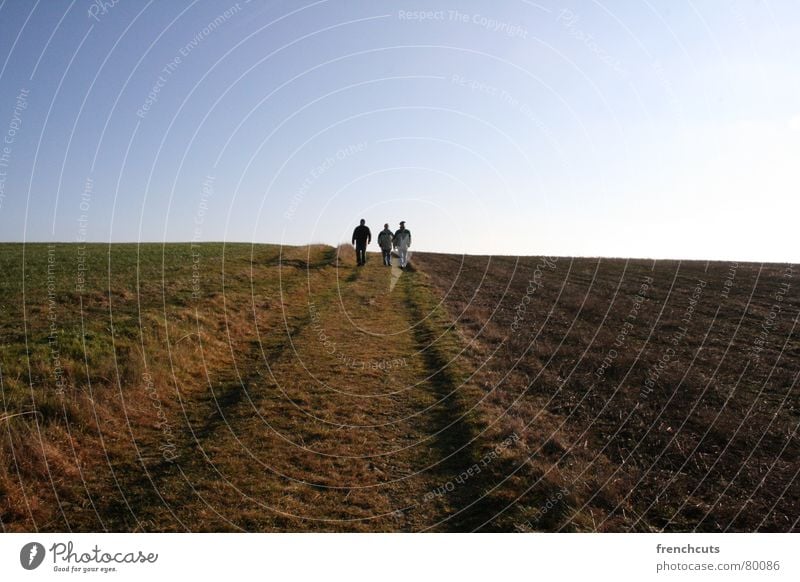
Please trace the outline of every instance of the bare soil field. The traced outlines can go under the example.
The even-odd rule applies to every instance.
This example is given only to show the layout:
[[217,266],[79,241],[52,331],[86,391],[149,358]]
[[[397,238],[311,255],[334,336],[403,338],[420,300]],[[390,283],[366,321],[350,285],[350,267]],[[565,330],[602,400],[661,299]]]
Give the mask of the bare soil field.
[[600,531],[797,531],[800,514],[800,446],[797,431],[800,414],[800,392],[797,386],[800,350],[796,327],[800,301],[792,265],[529,257],[466,257],[417,253],[416,265],[429,275],[468,347],[463,354],[494,407],[493,423],[524,435],[525,453],[517,459],[519,470],[497,487],[506,487],[510,513],[519,512],[526,528],[562,531],[587,528]]

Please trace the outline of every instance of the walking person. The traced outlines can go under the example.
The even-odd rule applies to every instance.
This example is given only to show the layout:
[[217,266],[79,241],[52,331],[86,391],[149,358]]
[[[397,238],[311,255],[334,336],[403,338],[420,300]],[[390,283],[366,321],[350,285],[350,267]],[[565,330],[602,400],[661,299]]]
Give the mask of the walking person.
[[371,233],[369,228],[365,224],[365,219],[360,219],[360,225],[354,229],[352,237],[352,243],[355,247],[358,266],[364,266],[366,262],[366,247],[371,241]]
[[392,249],[394,236],[387,222],[384,226],[384,230],[379,233],[378,242],[382,252],[384,266],[391,266],[391,251]]
[[400,221],[400,228],[395,232],[393,240],[393,246],[397,249],[400,261],[400,266],[403,270],[407,266],[409,254],[409,249],[411,245],[411,231],[405,228],[405,221]]

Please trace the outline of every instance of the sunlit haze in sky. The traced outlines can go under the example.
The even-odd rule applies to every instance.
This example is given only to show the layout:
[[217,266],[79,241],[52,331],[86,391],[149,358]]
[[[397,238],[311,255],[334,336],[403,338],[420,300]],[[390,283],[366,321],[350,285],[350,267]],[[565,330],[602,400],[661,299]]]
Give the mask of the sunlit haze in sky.
[[235,241],[295,244],[345,242],[362,216],[374,232],[405,219],[417,250],[478,254],[560,255],[780,261],[800,260],[796,226],[800,200],[800,4],[793,0],[604,2],[452,1],[330,1],[149,2],[129,0],[54,2],[7,0],[0,5],[0,235],[3,241]]

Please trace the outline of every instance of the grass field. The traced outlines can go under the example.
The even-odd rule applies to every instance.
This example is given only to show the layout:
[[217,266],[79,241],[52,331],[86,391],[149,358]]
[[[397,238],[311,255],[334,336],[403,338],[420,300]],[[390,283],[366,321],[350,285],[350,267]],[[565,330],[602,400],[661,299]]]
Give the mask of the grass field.
[[204,244],[0,245],[3,278],[0,299],[0,527],[10,531],[797,531],[800,506],[797,379],[800,349],[794,326],[800,305],[791,267],[776,265],[551,258],[467,257],[417,253],[409,271],[383,267],[377,254],[359,269],[350,248]]

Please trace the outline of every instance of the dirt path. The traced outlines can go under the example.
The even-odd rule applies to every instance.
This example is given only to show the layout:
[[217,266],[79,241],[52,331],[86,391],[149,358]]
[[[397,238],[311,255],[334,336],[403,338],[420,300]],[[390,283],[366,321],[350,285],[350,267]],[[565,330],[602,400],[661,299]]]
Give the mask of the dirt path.
[[[365,268],[338,263],[331,253],[312,263],[284,259],[277,284],[254,290],[256,307],[267,297],[273,309],[254,309],[255,318],[246,329],[228,330],[231,358],[226,372],[209,371],[206,392],[186,395],[179,456],[173,460],[156,459],[148,465],[148,474],[129,479],[125,486],[141,530],[240,531],[459,531],[485,520],[473,509],[468,518],[456,512],[481,497],[482,478],[474,470],[482,453],[476,441],[479,422],[473,407],[480,394],[464,382],[467,374],[451,361],[463,347],[423,273],[385,268],[373,256]],[[201,341],[197,344],[200,361],[207,361]]]

